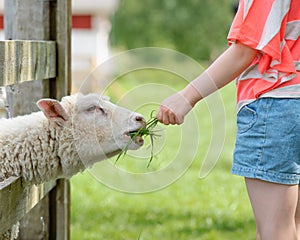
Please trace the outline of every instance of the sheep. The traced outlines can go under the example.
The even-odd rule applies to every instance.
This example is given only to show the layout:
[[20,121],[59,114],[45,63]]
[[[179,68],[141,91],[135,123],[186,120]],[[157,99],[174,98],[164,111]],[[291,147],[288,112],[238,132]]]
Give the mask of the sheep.
[[[41,111],[29,115],[21,116],[11,119],[0,119],[0,182],[10,177],[20,177],[27,183],[38,184],[43,182],[60,178],[68,178],[81,171],[97,162],[113,156],[122,151],[125,147],[133,150],[137,149],[143,145],[143,139],[138,137],[132,141],[129,134],[146,126],[145,120],[142,115],[118,106],[110,102],[108,97],[91,94],[86,95],[78,94],[64,97],[61,102],[54,99],[40,99],[37,104]],[[0,239],[16,239],[19,227],[17,222],[12,229],[0,236]]]
[[[131,142],[129,133],[145,127],[145,120],[142,115],[135,113],[111,103],[107,97],[94,94],[82,95],[84,94],[76,94],[64,97],[60,102],[54,99],[42,99],[37,102],[37,105],[41,111],[37,112],[31,114],[10,119],[0,119],[0,182],[12,176],[16,177],[20,177],[26,182],[37,184],[47,181],[62,178],[68,178],[99,161],[113,156],[117,154],[126,147],[133,150],[137,149],[143,145],[143,138],[136,138]],[[130,142],[129,146],[126,145]]]

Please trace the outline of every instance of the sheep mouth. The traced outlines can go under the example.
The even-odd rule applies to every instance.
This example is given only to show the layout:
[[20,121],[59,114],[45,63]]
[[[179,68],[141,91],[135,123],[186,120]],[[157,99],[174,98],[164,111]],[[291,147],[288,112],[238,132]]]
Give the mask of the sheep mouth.
[[140,130],[143,128],[137,128],[139,129],[132,130],[125,133],[126,136],[130,138],[129,142],[133,142],[139,146],[142,146],[144,144],[144,140],[141,133],[140,134]]

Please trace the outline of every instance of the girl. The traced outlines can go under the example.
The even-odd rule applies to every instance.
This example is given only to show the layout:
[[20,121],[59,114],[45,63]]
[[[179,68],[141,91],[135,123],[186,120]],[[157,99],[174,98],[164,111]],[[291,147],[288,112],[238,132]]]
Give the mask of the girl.
[[257,227],[257,240],[300,240],[300,202],[299,198],[300,168],[300,29],[300,0],[240,0],[239,7],[228,36],[230,47],[202,74],[180,91],[164,100],[159,108],[157,117],[163,124],[182,124],[185,116],[198,101],[237,78],[237,120],[238,128],[232,173],[244,176]]

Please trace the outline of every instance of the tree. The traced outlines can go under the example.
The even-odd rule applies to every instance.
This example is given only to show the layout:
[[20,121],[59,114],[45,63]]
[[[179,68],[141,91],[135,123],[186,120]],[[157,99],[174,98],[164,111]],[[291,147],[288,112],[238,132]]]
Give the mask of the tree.
[[229,0],[220,0],[216,1],[206,0],[122,0],[119,10],[115,14],[112,18],[113,25],[111,37],[113,47],[124,47],[128,49],[151,46],[172,48],[188,55],[198,60],[206,60],[210,59],[212,53],[227,45],[226,39],[233,16],[233,4],[237,1]]

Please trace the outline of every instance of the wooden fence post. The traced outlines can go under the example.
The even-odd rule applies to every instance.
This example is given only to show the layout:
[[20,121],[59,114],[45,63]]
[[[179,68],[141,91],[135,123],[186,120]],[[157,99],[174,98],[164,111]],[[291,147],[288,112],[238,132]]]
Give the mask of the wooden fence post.
[[[70,61],[71,55],[71,0],[5,0],[5,38],[9,40],[52,40],[56,42],[57,51],[56,78],[51,79],[37,80],[30,82],[26,82],[11,86],[6,87],[7,93],[7,99],[11,116],[23,115],[37,110],[34,103],[39,99],[43,97],[59,98],[70,93],[71,73]],[[64,240],[70,238],[69,229],[70,207],[70,183],[66,180],[57,180],[57,187],[36,206],[21,222],[20,235],[20,239],[51,239]]]
[[[50,40],[50,17],[49,4],[50,2],[38,0],[5,0],[4,26],[5,34],[5,39],[10,40]],[[49,80],[38,80],[40,81],[26,82],[15,86],[7,87],[7,100],[9,104],[9,109],[11,116],[14,116],[27,114],[38,109],[32,103],[43,97],[50,97],[49,88]]]
[[[55,26],[55,28],[52,27],[52,35],[57,43],[57,71],[56,82],[53,81],[50,88],[52,97],[55,97],[59,99],[64,96],[70,94],[71,86],[71,35],[72,23],[71,0],[57,0],[52,7],[52,17],[55,22],[52,26]],[[50,194],[50,229],[51,235],[49,239],[60,240],[70,239],[70,181],[62,179],[57,181],[57,186]]]

